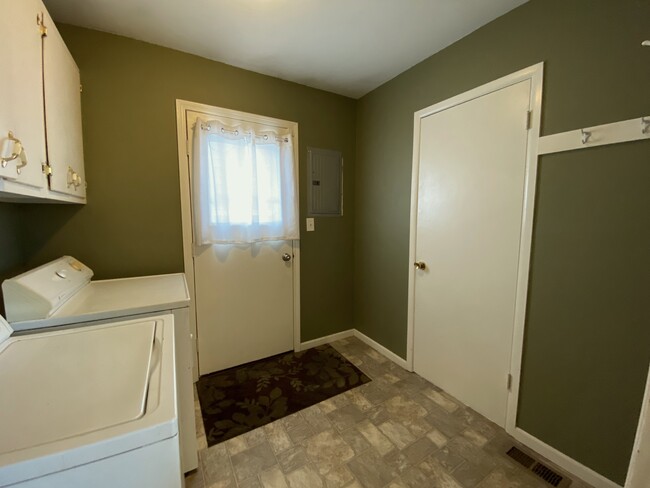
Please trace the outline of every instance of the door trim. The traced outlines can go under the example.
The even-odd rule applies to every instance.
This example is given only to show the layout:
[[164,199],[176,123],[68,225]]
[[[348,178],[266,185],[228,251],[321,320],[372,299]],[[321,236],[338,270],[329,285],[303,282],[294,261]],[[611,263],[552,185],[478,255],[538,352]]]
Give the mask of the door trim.
[[638,472],[644,455],[648,455],[647,447],[650,443],[650,369],[647,377],[644,396],[632,454],[628,472],[626,479],[625,488],[640,488],[645,481]]
[[[176,113],[179,171],[180,196],[181,206],[184,269],[187,279],[190,296],[190,328],[192,336],[193,373],[194,381],[198,380],[199,375],[198,371],[197,322],[195,299],[196,293],[193,259],[193,242],[189,163],[188,155],[190,142],[187,138],[188,130],[186,123],[186,111],[202,112],[208,115],[247,120],[253,123],[285,127],[291,129],[294,141],[293,147],[296,178],[299,183],[299,152],[298,123],[209,105],[177,99],[176,104]],[[295,351],[300,350],[300,240],[292,240],[293,255],[293,346]],[[299,184],[297,190],[296,198],[299,198]]]
[[[522,216],[522,224],[519,251],[518,270],[512,349],[510,361],[510,373],[512,377],[512,385],[508,395],[506,414],[506,430],[510,435],[515,432],[522,358],[525,318],[532,236],[538,153],[538,144],[540,133],[543,72],[544,63],[539,63],[418,111],[414,115],[414,130],[411,197],[408,292],[407,341],[407,368],[412,372],[414,365],[414,337],[415,273],[413,264],[416,260],[417,221],[421,122],[423,118],[526,80],[531,80],[530,104],[529,108],[532,112],[530,119],[530,128],[528,132],[525,177],[524,202]],[[470,126],[469,120],[467,137],[471,139]],[[524,118],[527,114],[522,114],[522,125],[526,122]]]

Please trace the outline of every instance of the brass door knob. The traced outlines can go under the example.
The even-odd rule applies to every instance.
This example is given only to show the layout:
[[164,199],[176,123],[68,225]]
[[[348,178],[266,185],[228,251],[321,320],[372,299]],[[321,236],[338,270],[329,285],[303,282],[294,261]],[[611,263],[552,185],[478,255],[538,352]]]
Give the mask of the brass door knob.
[[292,258],[291,254],[285,253],[282,256],[282,260],[286,262],[290,261]]
[[421,261],[417,262],[415,262],[414,265],[417,268],[415,269],[424,270],[426,269],[426,265],[425,262]]

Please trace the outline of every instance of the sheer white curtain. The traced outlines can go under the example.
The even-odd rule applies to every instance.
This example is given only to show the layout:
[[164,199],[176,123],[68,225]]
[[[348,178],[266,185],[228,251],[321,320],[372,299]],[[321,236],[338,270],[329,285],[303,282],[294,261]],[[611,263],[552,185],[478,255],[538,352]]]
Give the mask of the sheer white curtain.
[[263,131],[242,125],[228,125],[220,121],[198,119],[194,130],[193,161],[193,203],[195,244],[200,245],[226,243],[247,243],[272,240],[299,239],[298,218],[297,186],[291,133],[287,131]]

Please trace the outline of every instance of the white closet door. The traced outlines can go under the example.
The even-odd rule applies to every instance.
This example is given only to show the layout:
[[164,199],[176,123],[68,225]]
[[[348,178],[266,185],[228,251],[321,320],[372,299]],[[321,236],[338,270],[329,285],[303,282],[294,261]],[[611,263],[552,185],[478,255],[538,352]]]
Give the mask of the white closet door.
[[86,193],[84,168],[81,118],[80,77],[77,66],[49,15],[45,12],[45,21],[48,31],[44,44],[44,65],[45,105],[49,163],[52,168],[50,183],[50,190],[84,198]]
[[0,150],[4,147],[9,156],[18,147],[16,143],[9,140],[9,132],[20,141],[24,150],[24,156],[5,163],[4,168],[0,163],[0,178],[35,187],[44,187],[47,181],[42,171],[42,165],[45,161],[45,140],[42,89],[41,37],[36,15],[45,10],[40,0],[0,0],[0,31],[3,37],[0,46]]
[[422,120],[420,139],[420,165],[417,222],[416,257],[427,265],[415,273],[414,347],[414,367],[416,372],[501,426],[505,425],[507,401],[507,377],[510,367],[520,239],[524,194],[527,140],[526,114],[529,108],[531,82],[527,80],[431,115]]

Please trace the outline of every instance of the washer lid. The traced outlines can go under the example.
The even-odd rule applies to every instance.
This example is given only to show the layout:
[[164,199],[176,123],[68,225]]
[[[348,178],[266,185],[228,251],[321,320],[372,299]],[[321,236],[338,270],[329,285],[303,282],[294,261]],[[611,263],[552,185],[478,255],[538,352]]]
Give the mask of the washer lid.
[[184,274],[179,274],[160,275],[93,281],[81,289],[50,316],[45,319],[12,322],[12,328],[17,331],[21,331],[40,328],[124,317],[140,314],[161,312],[189,306],[190,299]]
[[144,414],[152,359],[153,344],[156,325],[155,320],[144,320],[137,323],[82,328],[10,338],[0,346],[0,455],[87,433],[137,419]]
[[11,327],[1,315],[0,316],[0,344],[1,344],[7,339],[8,339],[13,332],[13,330]]

